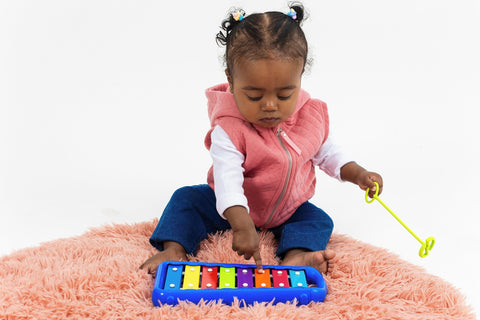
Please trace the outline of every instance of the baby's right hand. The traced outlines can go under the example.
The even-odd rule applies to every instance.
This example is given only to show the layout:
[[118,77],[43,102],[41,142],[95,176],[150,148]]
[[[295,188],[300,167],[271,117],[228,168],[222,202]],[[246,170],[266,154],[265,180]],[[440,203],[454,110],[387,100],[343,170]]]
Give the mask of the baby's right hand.
[[240,256],[244,256],[247,260],[253,257],[258,271],[263,273],[262,262],[259,247],[259,237],[254,224],[246,209],[242,206],[233,206],[225,210],[224,215],[226,217],[232,228],[233,234],[232,249],[237,252]]
[[261,257],[259,247],[259,237],[257,232],[255,228],[246,228],[234,231],[233,232],[232,249],[237,252],[238,255],[243,256],[247,261],[252,257],[254,258],[257,268],[258,272],[263,273],[263,269]]

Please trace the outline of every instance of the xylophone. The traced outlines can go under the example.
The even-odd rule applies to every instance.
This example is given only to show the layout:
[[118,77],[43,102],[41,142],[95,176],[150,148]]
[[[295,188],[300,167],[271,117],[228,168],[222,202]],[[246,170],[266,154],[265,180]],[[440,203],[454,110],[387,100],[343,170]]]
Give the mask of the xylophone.
[[205,301],[220,300],[224,303],[231,305],[235,298],[247,305],[251,305],[255,302],[268,302],[273,301],[273,303],[292,301],[296,298],[298,304],[307,304],[311,301],[322,302],[325,298],[327,291],[325,282],[320,272],[312,267],[278,266],[264,265],[264,273],[258,273],[255,265],[168,261],[159,265],[152,294],[153,305],[159,306],[165,304],[175,305],[180,300],[187,300],[197,304],[201,299]]

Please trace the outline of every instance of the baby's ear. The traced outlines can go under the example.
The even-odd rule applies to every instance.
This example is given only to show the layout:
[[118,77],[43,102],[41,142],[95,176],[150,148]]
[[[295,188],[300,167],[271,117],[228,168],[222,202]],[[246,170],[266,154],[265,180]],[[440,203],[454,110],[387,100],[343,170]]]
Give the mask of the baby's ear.
[[225,69],[225,72],[229,86],[230,91],[233,95],[233,83],[232,78],[228,70],[229,69]]

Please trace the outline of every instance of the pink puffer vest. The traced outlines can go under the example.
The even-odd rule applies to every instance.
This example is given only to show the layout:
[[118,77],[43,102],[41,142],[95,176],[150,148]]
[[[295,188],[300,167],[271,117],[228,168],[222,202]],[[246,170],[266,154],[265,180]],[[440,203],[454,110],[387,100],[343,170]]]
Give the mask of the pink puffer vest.
[[[263,228],[273,228],[285,222],[295,211],[299,206],[313,196],[315,188],[315,170],[311,160],[328,136],[329,122],[326,104],[319,100],[311,99],[309,94],[302,89],[299,94],[296,109],[292,116],[275,128],[264,128],[253,125],[245,120],[238,111],[233,95],[228,90],[228,84],[221,84],[205,90],[208,101],[208,111],[212,127],[205,139],[205,145],[209,150],[211,143],[211,132],[216,125],[222,126],[238,150],[245,156],[244,169],[244,181],[243,186],[250,210],[250,214],[256,226]],[[207,182],[214,189],[213,168],[209,169]]]

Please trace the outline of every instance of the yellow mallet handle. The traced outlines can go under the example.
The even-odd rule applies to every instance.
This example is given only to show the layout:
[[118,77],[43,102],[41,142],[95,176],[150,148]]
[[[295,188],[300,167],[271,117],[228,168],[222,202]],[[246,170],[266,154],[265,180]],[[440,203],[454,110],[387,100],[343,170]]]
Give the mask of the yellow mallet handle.
[[419,256],[423,258],[427,256],[429,252],[433,247],[435,243],[434,237],[428,237],[424,242],[404,223],[386,204],[378,197],[379,187],[378,183],[374,181],[376,188],[373,198],[369,199],[369,189],[366,190],[365,199],[367,203],[371,203],[375,200],[377,200],[405,229],[422,244],[419,252]]

